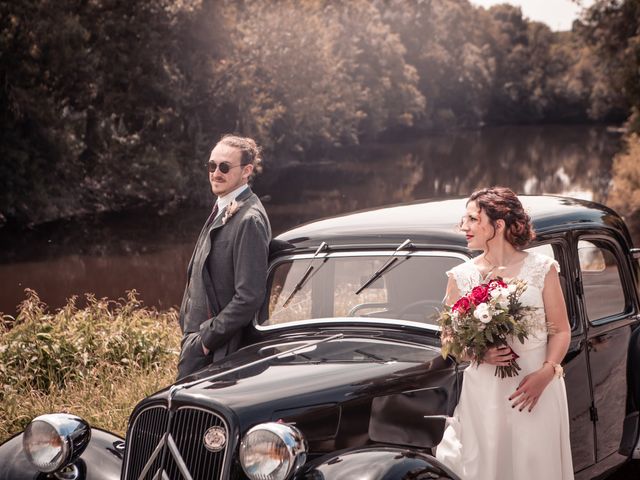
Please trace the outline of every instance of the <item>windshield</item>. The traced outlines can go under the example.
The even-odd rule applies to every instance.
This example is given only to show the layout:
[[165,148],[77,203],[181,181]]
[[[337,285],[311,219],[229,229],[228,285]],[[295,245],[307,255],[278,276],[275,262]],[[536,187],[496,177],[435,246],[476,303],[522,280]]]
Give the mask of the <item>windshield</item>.
[[321,259],[312,260],[322,268],[316,268],[299,290],[292,294],[300,279],[308,268],[311,255],[296,256],[277,263],[270,273],[268,284],[268,303],[262,311],[260,324],[267,326],[313,319],[337,317],[362,317],[404,320],[435,325],[445,292],[447,280],[446,271],[463,261],[465,257],[451,252],[414,252],[398,255],[397,261],[376,280],[356,295],[357,290],[381,268],[388,259],[391,252],[345,253],[332,253]]

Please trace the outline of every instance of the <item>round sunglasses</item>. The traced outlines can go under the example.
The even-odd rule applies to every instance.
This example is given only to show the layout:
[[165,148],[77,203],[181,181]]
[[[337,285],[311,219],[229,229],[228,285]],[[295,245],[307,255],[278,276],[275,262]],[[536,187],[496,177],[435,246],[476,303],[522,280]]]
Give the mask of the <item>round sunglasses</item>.
[[217,169],[223,174],[227,174],[231,168],[240,167],[246,166],[242,164],[236,165],[232,165],[227,162],[221,162],[218,164],[212,161],[208,161],[206,165],[209,173],[214,173]]

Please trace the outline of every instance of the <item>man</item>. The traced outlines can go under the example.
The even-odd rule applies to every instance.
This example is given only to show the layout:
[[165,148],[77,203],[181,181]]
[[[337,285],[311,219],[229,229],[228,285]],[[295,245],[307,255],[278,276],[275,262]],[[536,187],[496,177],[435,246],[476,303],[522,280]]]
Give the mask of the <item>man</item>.
[[179,320],[183,335],[178,371],[178,379],[201,369],[213,361],[223,358],[239,348],[243,328],[248,325],[261,305],[265,295],[268,249],[271,233],[268,217],[259,199],[251,190],[248,183],[259,171],[261,164],[260,150],[253,139],[229,135],[224,135],[211,152],[208,164],[209,178],[212,191],[217,197],[216,204],[197,241],[187,272],[187,282],[181,306]]

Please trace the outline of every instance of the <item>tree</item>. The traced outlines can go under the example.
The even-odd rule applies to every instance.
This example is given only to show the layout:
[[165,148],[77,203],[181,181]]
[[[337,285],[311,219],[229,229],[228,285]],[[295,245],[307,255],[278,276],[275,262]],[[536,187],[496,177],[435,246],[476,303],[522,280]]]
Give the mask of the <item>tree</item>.
[[2,161],[0,168],[0,215],[21,220],[39,221],[78,213],[121,208],[139,203],[168,202],[181,197],[187,183],[183,159],[189,155],[189,142],[181,128],[181,105],[184,76],[170,60],[179,46],[171,42],[174,26],[195,7],[185,0],[178,8],[171,0],[140,2],[63,0],[54,3],[43,0],[28,0],[24,2],[3,3],[0,7],[1,25],[0,50],[7,53],[0,69],[0,104],[2,108],[0,141]]
[[495,67],[495,63],[484,37],[480,13],[466,0],[444,0],[436,2],[393,0],[378,0],[377,4],[385,20],[400,37],[407,50],[406,59],[416,70],[419,77],[419,89],[427,101],[425,113],[419,126],[429,129],[441,129],[459,126],[476,126],[484,121]]
[[219,100],[235,102],[240,130],[256,137],[270,149],[299,154],[313,149],[358,143],[363,136],[374,138],[384,130],[399,125],[411,124],[422,108],[424,100],[416,88],[417,78],[412,68],[405,63],[403,46],[380,20],[378,12],[364,0],[341,2],[318,0],[267,2],[259,0],[248,0],[240,4],[233,2],[225,4],[224,15],[227,19],[227,31],[232,41],[232,47],[225,58],[219,62],[215,75],[219,80],[216,85],[225,94],[216,96]]
[[640,0],[597,0],[586,12],[576,26],[577,31],[599,57],[599,67],[607,82],[598,82],[592,96],[593,110],[598,113],[604,110],[602,104],[613,104],[611,108],[620,111],[631,109],[631,115],[629,125],[632,131],[640,132]]

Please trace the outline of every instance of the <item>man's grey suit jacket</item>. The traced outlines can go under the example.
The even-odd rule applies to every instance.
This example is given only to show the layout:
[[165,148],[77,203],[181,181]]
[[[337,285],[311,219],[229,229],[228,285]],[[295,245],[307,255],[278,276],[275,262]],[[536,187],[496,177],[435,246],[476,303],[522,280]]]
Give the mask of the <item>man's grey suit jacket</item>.
[[[179,321],[184,336],[178,376],[189,373],[191,368],[185,366],[186,356],[195,355],[203,356],[202,345],[210,350],[210,354],[196,363],[199,368],[210,362],[224,357],[238,349],[242,336],[242,331],[251,321],[264,300],[265,293],[269,243],[271,236],[271,229],[265,210],[257,196],[248,188],[235,199],[240,208],[223,224],[227,208],[223,209],[212,224],[204,226],[188,267],[187,274],[188,281],[181,305]],[[194,271],[194,260],[198,249],[208,247],[208,251],[201,252],[207,257],[201,271]],[[207,316],[193,315],[189,308],[189,303],[194,301],[207,305]],[[201,275],[203,288],[200,292],[188,287],[194,275]]]

